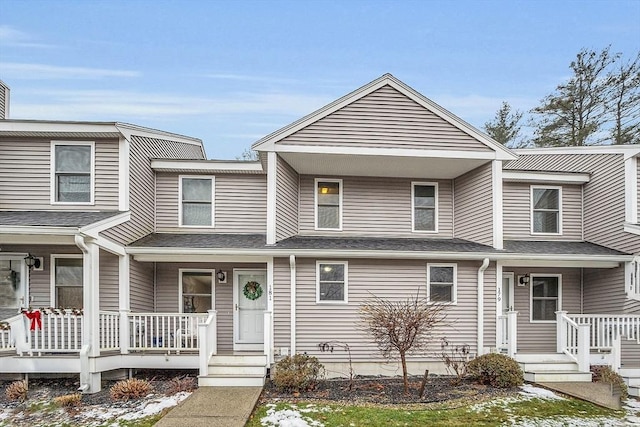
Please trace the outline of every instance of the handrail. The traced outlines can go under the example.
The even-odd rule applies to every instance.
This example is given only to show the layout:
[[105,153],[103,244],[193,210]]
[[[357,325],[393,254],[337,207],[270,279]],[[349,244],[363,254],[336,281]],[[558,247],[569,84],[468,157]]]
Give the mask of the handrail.
[[631,315],[627,314],[613,315],[607,315],[574,314],[567,316],[579,324],[588,326],[590,333],[590,348],[597,350],[610,349],[615,347],[618,339],[623,337],[632,340],[636,340],[640,345],[640,315]]
[[200,376],[206,376],[208,373],[208,366],[211,356],[217,353],[217,310],[208,310],[209,314],[205,322],[198,325],[198,338],[200,342],[199,353],[199,372]]
[[589,329],[588,325],[579,324],[567,316],[567,311],[556,311],[557,323],[557,352],[566,354],[578,364],[578,370],[581,372],[589,372]]

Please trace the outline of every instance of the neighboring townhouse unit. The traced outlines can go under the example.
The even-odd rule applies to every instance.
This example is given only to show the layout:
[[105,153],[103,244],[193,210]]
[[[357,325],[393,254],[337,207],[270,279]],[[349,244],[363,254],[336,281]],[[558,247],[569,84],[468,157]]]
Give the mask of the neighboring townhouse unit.
[[[398,365],[385,360],[359,324],[359,306],[373,296],[400,300],[418,294],[445,306],[448,322],[435,332],[454,344],[468,344],[474,355],[498,350],[521,361],[530,381],[590,380],[589,363],[608,364],[632,377],[640,366],[640,226],[638,222],[639,146],[509,150],[388,74],[253,144],[261,159],[254,162],[207,160],[200,140],[125,124],[0,120],[0,288],[0,310],[8,320],[0,334],[2,373],[79,373],[84,392],[99,391],[101,372],[126,368],[199,368],[201,385],[262,384],[268,367],[285,354],[306,353],[319,357],[331,375],[347,375],[348,354],[340,352],[322,353],[320,344],[331,340],[347,343],[356,374],[398,374]],[[411,371],[443,372],[439,342],[409,359]]]

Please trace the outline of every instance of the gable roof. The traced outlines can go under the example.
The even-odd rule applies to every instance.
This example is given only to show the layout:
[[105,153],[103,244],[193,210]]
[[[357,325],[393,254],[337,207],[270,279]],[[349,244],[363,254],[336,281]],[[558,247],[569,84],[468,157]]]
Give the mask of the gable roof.
[[275,144],[292,135],[318,122],[332,114],[361,100],[366,97],[371,95],[387,86],[403,95],[420,106],[439,119],[460,131],[460,135],[468,136],[490,150],[494,151],[498,160],[511,160],[516,158],[515,154],[505,147],[466,122],[419,93],[390,74],[386,74],[377,79],[287,126],[264,137],[252,145],[253,150],[276,151]]

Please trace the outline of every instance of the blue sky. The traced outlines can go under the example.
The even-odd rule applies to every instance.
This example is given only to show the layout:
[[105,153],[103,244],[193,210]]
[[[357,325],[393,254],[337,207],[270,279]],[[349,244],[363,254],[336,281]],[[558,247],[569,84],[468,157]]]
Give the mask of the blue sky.
[[353,0],[331,1],[204,1],[128,0],[45,1],[1,0],[0,5],[0,78],[11,87],[11,119],[123,121],[197,137],[204,141],[209,158],[233,159],[256,140],[388,72],[477,127],[491,119],[504,99],[520,110],[529,110],[569,75],[568,65],[582,47],[600,49],[608,45],[630,57],[640,50],[640,0],[624,1],[371,1]]

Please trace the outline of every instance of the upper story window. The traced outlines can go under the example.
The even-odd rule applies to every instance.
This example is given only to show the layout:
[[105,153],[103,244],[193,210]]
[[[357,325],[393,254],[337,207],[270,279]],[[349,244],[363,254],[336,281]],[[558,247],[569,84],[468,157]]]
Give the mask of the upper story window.
[[205,227],[214,227],[214,177],[180,177],[180,226]]
[[531,274],[530,282],[531,284],[531,305],[530,309],[531,315],[531,321],[546,321],[555,322],[556,318],[556,311],[561,310],[561,275],[537,275]]
[[52,147],[51,178],[51,198],[53,204],[93,204],[94,196],[94,142],[53,142]]
[[437,232],[437,200],[438,188],[437,183],[420,183],[414,182],[412,185],[412,219],[413,231],[428,232]]
[[457,264],[427,264],[427,297],[430,302],[451,303],[455,304],[457,301]]
[[539,187],[531,186],[531,198],[532,214],[531,212],[532,233],[549,234],[561,234],[562,212],[561,208],[562,202],[561,187]]
[[334,179],[315,179],[315,211],[316,229],[321,230],[341,230],[342,226],[342,180]]
[[316,267],[316,301],[319,303],[348,303],[348,284],[347,277],[348,266],[347,262],[318,261]]

